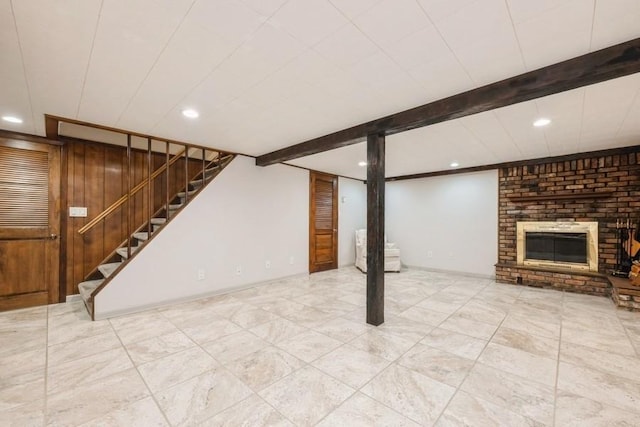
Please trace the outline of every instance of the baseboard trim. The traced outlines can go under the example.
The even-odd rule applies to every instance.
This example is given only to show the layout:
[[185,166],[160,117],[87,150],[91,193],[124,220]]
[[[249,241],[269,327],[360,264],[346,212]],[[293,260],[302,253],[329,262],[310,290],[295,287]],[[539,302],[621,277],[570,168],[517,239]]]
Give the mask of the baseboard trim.
[[175,299],[128,308],[120,310],[114,310],[100,313],[98,312],[95,313],[95,320],[102,320],[141,312],[153,309],[166,307],[177,304],[194,301],[211,297],[268,285],[284,280],[288,280],[297,278],[308,277],[309,273],[301,273],[273,279],[230,287],[217,290]]
[[484,274],[478,273],[464,272],[452,270],[433,268],[424,267],[407,265],[403,264],[402,266],[403,268],[435,272],[442,273],[453,274],[461,276],[468,277],[487,279],[495,279],[495,274]]

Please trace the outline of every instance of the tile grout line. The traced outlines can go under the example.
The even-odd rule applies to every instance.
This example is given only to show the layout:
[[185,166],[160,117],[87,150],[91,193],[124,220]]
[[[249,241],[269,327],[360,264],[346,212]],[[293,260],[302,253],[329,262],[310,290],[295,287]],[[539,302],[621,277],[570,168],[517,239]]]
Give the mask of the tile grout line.
[[51,307],[47,306],[46,313],[46,325],[45,348],[45,361],[44,384],[44,410],[43,416],[44,426],[48,425],[48,395],[47,391],[48,387],[48,371],[49,349],[49,320],[50,308]]
[[558,385],[559,379],[560,367],[560,363],[562,344],[562,335],[564,319],[565,301],[565,291],[562,291],[562,309],[560,321],[560,329],[558,341],[558,350],[556,368],[556,376],[554,386],[554,407],[552,425],[556,427],[557,409]]
[[[140,372],[137,365],[133,360],[127,348],[123,342],[120,336],[110,320],[108,320],[110,326],[113,330],[117,338],[128,357],[134,368],[139,377],[149,392],[149,397],[151,397],[155,404],[158,409],[167,423],[168,426],[172,426],[172,424],[169,420],[162,407],[157,400],[156,397],[150,388],[147,382],[143,376]],[[134,403],[141,401],[148,397],[144,397]],[[131,403],[128,405],[126,406],[131,406]]]

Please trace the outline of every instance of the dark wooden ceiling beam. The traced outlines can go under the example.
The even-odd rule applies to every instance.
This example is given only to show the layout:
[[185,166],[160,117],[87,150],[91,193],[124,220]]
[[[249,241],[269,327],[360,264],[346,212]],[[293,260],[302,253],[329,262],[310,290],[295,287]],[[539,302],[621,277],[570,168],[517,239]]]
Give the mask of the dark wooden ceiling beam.
[[640,38],[603,49],[462,93],[365,123],[262,155],[256,158],[256,165],[265,166],[346,146],[364,141],[369,134],[381,134],[388,135],[466,116],[558,93],[640,72]]

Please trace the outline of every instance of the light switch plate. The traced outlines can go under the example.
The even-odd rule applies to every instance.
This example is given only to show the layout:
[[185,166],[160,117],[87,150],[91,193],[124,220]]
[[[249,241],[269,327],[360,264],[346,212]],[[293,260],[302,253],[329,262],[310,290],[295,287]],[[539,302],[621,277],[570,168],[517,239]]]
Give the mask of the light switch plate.
[[87,217],[88,213],[87,207],[69,207],[69,216],[72,217]]

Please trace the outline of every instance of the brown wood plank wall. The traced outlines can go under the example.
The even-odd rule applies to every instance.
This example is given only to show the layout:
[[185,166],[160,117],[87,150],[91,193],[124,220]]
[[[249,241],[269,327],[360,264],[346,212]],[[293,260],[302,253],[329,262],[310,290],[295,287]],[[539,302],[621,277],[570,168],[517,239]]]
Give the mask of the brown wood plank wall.
[[[67,255],[66,284],[67,295],[77,293],[77,285],[107,256],[119,246],[127,237],[127,207],[126,203],[106,218],[83,236],[78,233],[79,229],[127,192],[127,165],[126,148],[89,142],[75,141],[67,143],[68,161],[68,198],[63,214],[68,216],[68,208],[73,206],[88,207],[88,216],[84,218],[68,218],[66,246]],[[134,230],[146,223],[148,212],[148,187],[133,196],[131,205],[132,219],[131,229]],[[147,179],[147,152],[132,150],[131,187]],[[170,169],[170,193],[171,199],[178,192],[184,190],[185,176],[184,160],[177,160]],[[162,207],[166,200],[166,174],[162,173],[154,181],[152,186],[153,206],[154,212]],[[152,171],[165,163],[165,153],[153,153],[152,158]],[[201,170],[202,162],[195,159],[189,162],[189,176],[193,177]]]

